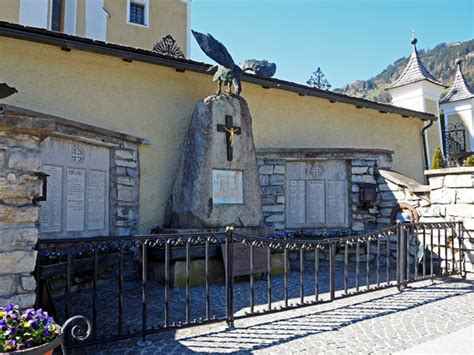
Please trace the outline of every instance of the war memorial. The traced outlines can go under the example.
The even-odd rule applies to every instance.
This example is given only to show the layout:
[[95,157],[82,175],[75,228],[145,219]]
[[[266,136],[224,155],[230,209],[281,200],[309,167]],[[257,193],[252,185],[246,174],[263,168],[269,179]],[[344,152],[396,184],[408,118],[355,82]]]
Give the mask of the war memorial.
[[[0,44],[6,53],[0,74],[0,303],[42,307],[62,321],[79,314],[90,320],[89,338],[82,342],[71,336],[65,340],[71,349],[129,339],[145,349],[153,345],[150,336],[224,320],[231,338],[237,321],[251,322],[252,316],[271,315],[278,311],[332,303],[368,297],[369,291],[392,292],[387,298],[410,306],[411,299],[397,293],[429,280],[468,276],[472,271],[471,233],[474,228],[474,168],[455,166],[461,155],[453,154],[450,168],[430,169],[432,149],[439,140],[438,100],[432,94],[443,85],[430,74],[418,57],[415,38],[407,67],[390,88],[394,104],[385,104],[275,79],[279,66],[267,60],[245,59],[238,66],[225,46],[212,35],[192,31],[193,38],[215,66],[188,60],[172,35],[166,36],[151,51],[0,20]],[[472,100],[473,92],[464,79],[460,62],[456,82],[441,103],[448,106],[460,100]],[[423,109],[404,102],[404,90],[418,92],[421,86]],[[172,350],[160,343],[159,351]],[[427,300],[432,295],[420,288]],[[274,326],[285,320],[274,318]],[[81,323],[80,334],[88,333]]]

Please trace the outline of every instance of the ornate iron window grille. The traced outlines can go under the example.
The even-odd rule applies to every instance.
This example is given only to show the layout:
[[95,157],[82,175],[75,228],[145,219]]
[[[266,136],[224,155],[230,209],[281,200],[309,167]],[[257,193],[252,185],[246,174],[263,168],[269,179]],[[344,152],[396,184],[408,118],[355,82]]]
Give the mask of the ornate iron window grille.
[[466,139],[465,134],[466,130],[461,122],[448,124],[444,133],[444,141],[446,153],[446,162],[448,166],[455,166],[458,164],[457,160],[459,159],[461,154],[466,152]]

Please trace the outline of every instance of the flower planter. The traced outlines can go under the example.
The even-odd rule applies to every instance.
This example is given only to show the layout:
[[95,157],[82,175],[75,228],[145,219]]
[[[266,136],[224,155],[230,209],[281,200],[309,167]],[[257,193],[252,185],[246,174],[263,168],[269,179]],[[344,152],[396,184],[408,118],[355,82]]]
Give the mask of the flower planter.
[[10,352],[0,352],[0,355],[10,355],[14,354],[23,355],[52,355],[55,348],[56,348],[61,345],[61,344],[63,340],[64,334],[60,334],[50,342],[31,348],[30,348],[23,350],[18,350]]

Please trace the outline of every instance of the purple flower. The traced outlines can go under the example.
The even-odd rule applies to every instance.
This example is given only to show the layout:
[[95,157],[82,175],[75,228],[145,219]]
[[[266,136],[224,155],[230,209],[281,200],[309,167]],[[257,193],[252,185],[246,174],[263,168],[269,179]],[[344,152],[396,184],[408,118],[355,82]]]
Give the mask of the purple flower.
[[38,330],[40,327],[39,322],[36,320],[31,320],[30,319],[29,324],[32,328],[34,330]]
[[19,306],[13,303],[12,303],[8,305],[7,306],[5,309],[7,311],[18,310],[19,308]]
[[5,351],[8,351],[14,349],[16,345],[16,342],[14,340],[10,340],[6,342],[3,347]]

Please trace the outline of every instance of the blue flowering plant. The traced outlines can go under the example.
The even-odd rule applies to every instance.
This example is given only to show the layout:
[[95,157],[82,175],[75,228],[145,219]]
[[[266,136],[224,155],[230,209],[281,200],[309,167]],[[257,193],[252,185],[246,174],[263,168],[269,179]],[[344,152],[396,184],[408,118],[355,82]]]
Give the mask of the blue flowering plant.
[[61,333],[61,329],[48,314],[40,309],[36,310],[32,308],[22,310],[18,305],[10,304],[5,307],[0,307],[0,352],[9,352],[13,351],[24,350],[44,344],[48,343],[57,337]]

